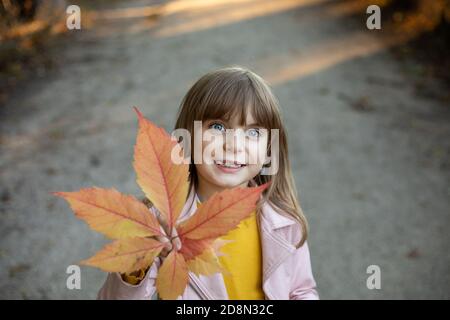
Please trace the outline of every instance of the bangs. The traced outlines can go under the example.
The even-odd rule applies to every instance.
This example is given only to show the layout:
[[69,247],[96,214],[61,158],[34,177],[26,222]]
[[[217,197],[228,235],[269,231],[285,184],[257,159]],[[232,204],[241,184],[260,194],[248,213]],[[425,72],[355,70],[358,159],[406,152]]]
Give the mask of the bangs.
[[249,112],[258,125],[268,129],[273,127],[272,119],[275,118],[272,115],[273,108],[270,106],[270,102],[262,96],[262,93],[257,91],[249,78],[245,75],[239,79],[232,79],[222,78],[212,82],[210,86],[205,87],[204,96],[196,107],[196,120],[206,121],[213,119],[221,119],[228,121],[234,117],[238,117],[238,123],[242,126],[247,125],[247,116]]

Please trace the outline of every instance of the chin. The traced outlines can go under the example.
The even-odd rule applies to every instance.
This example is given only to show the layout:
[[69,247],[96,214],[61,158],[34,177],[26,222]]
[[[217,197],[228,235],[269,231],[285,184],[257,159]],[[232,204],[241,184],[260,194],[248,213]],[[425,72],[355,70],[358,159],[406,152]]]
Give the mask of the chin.
[[238,180],[234,179],[231,177],[222,177],[219,175],[210,175],[208,181],[209,179],[209,182],[219,187],[226,188],[232,188],[240,184]]
[[215,183],[219,186],[225,188],[233,188],[238,186],[245,182],[246,181],[241,182],[227,181],[221,180],[220,182],[218,181]]

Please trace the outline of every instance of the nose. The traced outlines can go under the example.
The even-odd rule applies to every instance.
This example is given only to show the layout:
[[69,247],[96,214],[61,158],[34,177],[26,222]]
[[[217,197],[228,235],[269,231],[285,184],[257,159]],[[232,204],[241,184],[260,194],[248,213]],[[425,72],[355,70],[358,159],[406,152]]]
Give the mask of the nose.
[[243,152],[245,147],[245,132],[241,129],[228,129],[227,128],[225,137],[224,150],[227,152],[232,153],[236,153]]

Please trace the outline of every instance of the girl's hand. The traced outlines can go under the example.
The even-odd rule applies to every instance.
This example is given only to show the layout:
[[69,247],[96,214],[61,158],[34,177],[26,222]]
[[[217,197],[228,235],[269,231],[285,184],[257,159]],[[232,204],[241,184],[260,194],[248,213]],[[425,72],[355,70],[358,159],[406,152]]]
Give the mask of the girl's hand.
[[[167,236],[169,233],[168,226],[159,215],[155,215],[163,229],[163,231],[166,236],[158,236],[154,237],[160,242],[165,243],[165,246],[159,255],[159,256],[163,262],[169,253],[175,248],[177,251],[181,249],[181,242],[177,232],[175,228],[172,229],[171,236]],[[139,270],[129,273],[121,273],[121,276],[124,281],[133,285],[139,284],[146,274],[150,266],[148,268]]]
[[166,222],[162,219],[160,215],[156,215],[158,220],[160,224],[163,228],[163,230],[166,235],[167,236],[156,236],[156,239],[161,242],[166,244],[165,245],[159,256],[161,259],[163,261],[171,251],[175,249],[175,250],[179,251],[180,250],[182,245],[180,239],[176,230],[176,228],[172,228],[172,231],[169,237],[168,235],[170,231]]

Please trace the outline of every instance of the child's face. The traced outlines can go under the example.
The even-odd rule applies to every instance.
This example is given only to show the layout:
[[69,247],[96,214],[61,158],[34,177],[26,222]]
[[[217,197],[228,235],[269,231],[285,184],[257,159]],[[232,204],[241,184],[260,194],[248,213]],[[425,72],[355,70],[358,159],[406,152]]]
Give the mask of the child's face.
[[268,140],[268,132],[261,126],[257,124],[252,115],[248,113],[246,119],[247,123],[243,126],[239,125],[239,121],[238,117],[233,117],[228,121],[212,119],[202,122],[202,133],[196,131],[194,135],[203,134],[202,145],[202,164],[195,164],[198,176],[199,188],[215,192],[227,188],[232,188],[237,186],[246,187],[249,181],[257,175],[261,170],[266,159]]

